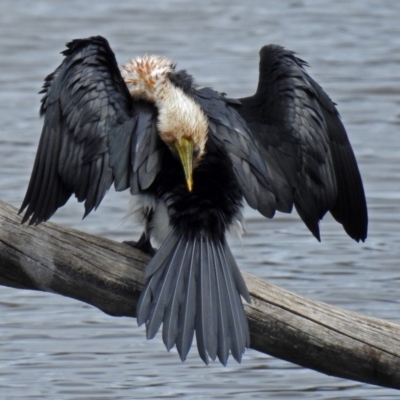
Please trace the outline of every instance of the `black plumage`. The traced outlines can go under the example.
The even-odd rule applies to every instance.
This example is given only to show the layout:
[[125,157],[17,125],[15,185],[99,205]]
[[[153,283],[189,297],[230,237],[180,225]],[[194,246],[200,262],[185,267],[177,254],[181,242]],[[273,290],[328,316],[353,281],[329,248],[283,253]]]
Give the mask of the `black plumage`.
[[240,105],[235,107],[239,113],[246,121],[264,158],[278,176],[272,180],[277,186],[277,211],[289,212],[293,204],[309,229],[320,240],[319,222],[329,210],[337,221],[341,223],[349,236],[358,241],[365,240],[367,233],[367,209],[362,182],[356,161],[345,130],[334,104],[323,90],[304,70],[305,62],[280,46],[270,45],[262,48],[260,52],[260,72],[258,88],[254,96],[240,99]]
[[[176,71],[172,63],[165,76],[146,70],[148,64],[142,64],[145,86],[158,80],[186,102],[192,102],[206,118],[207,124],[199,143],[205,143],[204,149],[196,145],[198,133],[181,138],[178,132],[168,132],[170,143],[161,131],[162,106],[160,86],[154,85],[148,93],[142,93],[135,74],[130,82],[119,70],[113,53],[107,41],[100,36],[69,42],[63,62],[45,81],[41,108],[44,124],[30,183],[20,211],[26,210],[23,220],[35,225],[45,221],[74,194],[79,201],[85,201],[85,215],[97,207],[113,183],[117,191],[128,189],[138,198],[145,228],[140,244],[148,244],[152,237],[161,238],[161,245],[146,269],[147,283],[141,296],[137,311],[139,324],[146,323],[147,336],[152,339],[163,323],[162,336],[168,350],[176,345],[182,360],[186,358],[195,332],[200,356],[206,362],[217,357],[225,365],[230,352],[238,362],[249,343],[247,320],[241,298],[251,301],[246,286],[226,241],[227,230],[241,224],[243,200],[266,217],[272,218],[275,211],[290,212],[294,205],[310,231],[320,240],[319,222],[328,210],[354,240],[365,240],[367,233],[367,210],[362,182],[353,152],[335,106],[319,85],[304,70],[305,63],[289,51],[271,44],[260,50],[260,80],[255,96],[234,100],[209,88],[198,88],[187,71]],[[174,134],[193,152],[192,177],[182,167],[184,158],[174,149]],[[133,85],[140,89],[138,95],[132,92]]]

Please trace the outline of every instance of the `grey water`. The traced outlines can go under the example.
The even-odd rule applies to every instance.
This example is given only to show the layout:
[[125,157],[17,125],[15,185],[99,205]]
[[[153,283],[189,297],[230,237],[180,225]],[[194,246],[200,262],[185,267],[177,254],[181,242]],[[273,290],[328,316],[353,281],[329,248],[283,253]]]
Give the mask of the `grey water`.
[[[341,227],[327,215],[321,224],[322,244],[315,241],[297,215],[278,214],[273,220],[264,219],[252,210],[246,210],[248,233],[241,242],[232,240],[233,251],[242,269],[291,291],[369,316],[400,322],[400,55],[400,1],[337,0],[239,1],[202,1],[165,0],[140,2],[127,0],[94,2],[42,0],[0,0],[0,198],[19,208],[27,186],[42,125],[38,116],[40,89],[44,77],[60,63],[65,42],[75,38],[101,34],[108,38],[120,64],[137,55],[163,54],[194,75],[198,83],[238,97],[253,94],[258,80],[258,51],[263,44],[276,43],[295,51],[311,65],[309,72],[337,103],[359,163],[365,186],[370,215],[369,236],[366,242],[358,244],[348,238]],[[328,376],[249,350],[240,365],[231,360],[226,368],[217,363],[204,367],[194,347],[186,363],[181,363],[175,350],[167,353],[158,335],[153,341],[146,341],[143,328],[138,328],[135,319],[111,317],[88,305],[56,295],[0,287],[0,399],[78,399],[201,398],[338,399],[398,399],[397,391]],[[137,239],[141,229],[125,218],[129,195],[111,191],[96,212],[82,222],[83,206],[73,199],[51,219],[58,223],[120,241]]]

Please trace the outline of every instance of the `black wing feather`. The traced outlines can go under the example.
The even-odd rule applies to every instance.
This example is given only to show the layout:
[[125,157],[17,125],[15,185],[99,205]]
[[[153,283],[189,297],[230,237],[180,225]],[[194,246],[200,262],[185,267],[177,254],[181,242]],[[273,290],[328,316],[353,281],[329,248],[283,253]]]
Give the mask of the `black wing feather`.
[[355,156],[352,149],[345,129],[334,104],[320,86],[311,78],[309,78],[311,83],[320,102],[322,111],[328,127],[328,134],[335,173],[337,188],[337,194],[336,201],[333,207],[330,211],[333,216],[338,222],[342,223],[345,230],[351,238],[364,240],[367,236],[367,230],[368,216],[366,200],[361,177],[357,164]]
[[263,159],[256,143],[244,120],[241,117],[230,105],[225,96],[217,92],[210,88],[200,88],[202,89],[193,90],[191,94],[196,101],[202,108],[209,120],[209,134],[215,139],[217,143],[225,148],[231,159],[236,177],[240,185],[244,196],[248,204],[253,208],[259,210],[264,216],[271,217],[274,215],[276,208],[276,200],[275,196],[276,190],[267,165]]
[[139,110],[135,137],[132,146],[132,164],[131,193],[138,194],[140,190],[146,190],[152,184],[162,165],[160,161],[165,145],[162,143],[157,131],[157,113],[155,109],[152,105],[141,102],[138,106]]
[[[62,53],[65,57],[60,66],[45,79],[42,91],[43,95],[40,113],[44,116],[44,126],[28,190],[20,210],[20,213],[27,207],[23,220],[33,224],[38,224],[49,219],[58,208],[64,204],[74,192],[79,201],[85,201],[85,216],[98,206],[114,181],[117,190],[125,190],[135,181],[133,175],[138,174],[135,193],[140,189],[140,180],[147,187],[152,183],[158,163],[157,145],[150,146],[138,155],[135,151],[138,142],[145,136],[149,140],[157,139],[155,120],[156,110],[153,105],[133,100],[121,75],[114,54],[105,38],[99,36],[86,39],[75,40],[67,44],[67,49]],[[143,180],[140,168],[147,165],[148,158],[154,170]],[[140,122],[144,118],[150,121],[147,125]],[[138,162],[134,158],[140,158],[140,165],[136,166]]]
[[306,63],[280,46],[270,45],[262,48],[260,52],[260,72],[259,83],[256,94],[251,97],[240,99],[240,105],[231,104],[245,120],[269,168],[270,173],[275,184],[277,210],[289,212],[294,204],[299,214],[312,233],[320,240],[319,222],[328,210],[342,224],[349,235],[357,241],[366,239],[368,221],[365,197],[362,182],[356,161],[344,127],[333,103],[318,84],[303,70]]

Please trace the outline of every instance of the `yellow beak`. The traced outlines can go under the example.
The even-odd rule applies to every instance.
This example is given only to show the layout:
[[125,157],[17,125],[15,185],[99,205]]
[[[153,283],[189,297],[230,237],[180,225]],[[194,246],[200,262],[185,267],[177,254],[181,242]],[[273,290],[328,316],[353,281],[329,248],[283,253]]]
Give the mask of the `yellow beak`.
[[174,145],[177,151],[183,167],[185,175],[187,186],[190,193],[192,191],[193,183],[192,175],[193,171],[193,150],[194,146],[193,141],[182,138],[174,142]]

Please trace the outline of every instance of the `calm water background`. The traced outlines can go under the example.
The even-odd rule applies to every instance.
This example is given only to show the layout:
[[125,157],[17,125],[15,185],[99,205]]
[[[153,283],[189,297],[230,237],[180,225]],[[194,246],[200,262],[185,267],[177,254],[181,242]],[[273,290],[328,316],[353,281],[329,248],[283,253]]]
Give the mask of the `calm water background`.
[[[269,221],[248,209],[248,234],[241,243],[233,242],[233,250],[242,269],[297,293],[367,315],[400,322],[400,232],[400,162],[400,1],[335,0],[251,1],[247,2],[221,1],[117,1],[91,2],[42,0],[30,1],[0,0],[0,198],[18,207],[26,190],[41,129],[38,111],[42,79],[58,65],[65,42],[74,38],[100,34],[108,38],[120,64],[134,56],[150,53],[166,55],[195,76],[199,84],[212,86],[234,97],[253,94],[257,81],[259,48],[266,43],[277,43],[295,51],[311,65],[310,73],[338,104],[360,166],[368,200],[370,220],[369,238],[364,245],[349,240],[340,226],[327,216],[322,224],[322,244],[313,238],[296,215],[280,215]],[[0,399],[61,399],[212,398],[397,399],[397,391],[326,376],[252,351],[247,352],[241,365],[232,362],[225,368],[216,362],[205,368],[193,348],[188,361],[181,364],[175,351],[166,352],[160,338],[146,342],[143,328],[138,328],[134,319],[112,318],[87,305],[55,295],[17,290],[0,287]],[[123,220],[129,196],[112,192],[107,195],[99,210],[82,222],[83,207],[73,199],[54,217],[53,221],[120,241],[136,238],[141,229]]]

